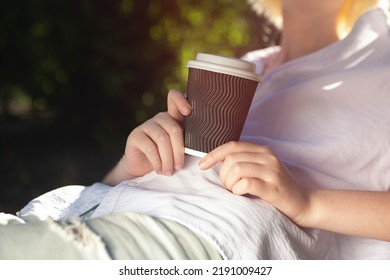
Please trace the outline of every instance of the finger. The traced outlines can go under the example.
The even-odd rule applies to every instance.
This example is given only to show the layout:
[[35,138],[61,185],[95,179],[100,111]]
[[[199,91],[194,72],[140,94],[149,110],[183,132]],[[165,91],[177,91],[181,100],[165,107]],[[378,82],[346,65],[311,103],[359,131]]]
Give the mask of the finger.
[[[145,157],[152,170],[161,175],[162,169],[162,164],[157,145],[142,129],[135,129],[129,136],[127,148],[129,150],[133,149],[142,153]],[[128,160],[130,161],[133,159],[131,158]],[[133,154],[131,151],[129,154]]]
[[270,153],[270,149],[268,147],[254,144],[250,143],[233,141],[222,145],[210,152],[204,157],[202,159],[199,163],[199,167],[203,170],[207,169],[214,165],[218,162],[224,161],[227,155],[234,153],[245,152],[251,152],[255,153],[257,152]]
[[191,112],[192,110],[190,105],[188,101],[180,91],[173,89],[171,89],[168,94],[167,102],[168,110],[169,115],[179,122],[183,121],[185,116],[188,116]]
[[249,194],[262,198],[263,196],[264,191],[267,187],[265,182],[259,179],[255,178],[243,178],[240,180],[232,186],[231,191],[233,193],[237,195],[242,195]]
[[179,170],[183,168],[184,166],[185,153],[184,144],[183,133],[181,129],[180,130],[180,134],[178,129],[172,132],[171,141],[173,153],[174,161],[174,168],[175,170]]
[[255,163],[240,162],[234,164],[230,166],[223,178],[221,176],[221,180],[226,187],[228,189],[232,191],[235,184],[236,184],[241,180],[245,178],[252,178],[260,180],[264,182],[268,182],[272,180],[273,176],[273,172],[270,169],[263,165]]
[[156,119],[156,122],[169,134],[172,149],[174,164],[174,169],[177,170],[181,169],[184,165],[184,147],[183,130],[181,126],[177,122],[177,121],[172,118],[167,114],[160,114],[159,118]]
[[[172,146],[169,135],[165,129],[161,125],[154,121],[148,121],[142,128],[145,134],[154,142],[157,147],[160,160],[161,168],[161,172],[165,175],[169,176],[173,174],[173,167],[174,163]],[[152,153],[155,159],[154,151],[147,151]],[[151,162],[153,166],[159,164],[157,163]],[[146,155],[148,158],[150,157]]]
[[260,164],[268,166],[268,162],[269,162],[268,158],[268,154],[261,153],[247,152],[241,152],[237,153],[232,153],[227,155],[221,167],[220,172],[220,176],[221,178],[225,178],[228,174],[233,165],[243,163],[253,163]]

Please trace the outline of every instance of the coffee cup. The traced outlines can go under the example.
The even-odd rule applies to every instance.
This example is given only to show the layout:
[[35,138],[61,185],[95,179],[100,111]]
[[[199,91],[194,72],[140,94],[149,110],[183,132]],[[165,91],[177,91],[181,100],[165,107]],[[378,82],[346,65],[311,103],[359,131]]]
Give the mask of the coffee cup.
[[189,70],[186,96],[192,108],[191,114],[185,118],[184,125],[184,131],[185,153],[194,156],[202,157],[209,152],[219,146],[230,141],[238,141],[240,137],[255,91],[260,81],[260,77],[255,71],[255,64],[247,61],[236,58],[203,53],[198,53],[195,60],[190,60],[187,64]]

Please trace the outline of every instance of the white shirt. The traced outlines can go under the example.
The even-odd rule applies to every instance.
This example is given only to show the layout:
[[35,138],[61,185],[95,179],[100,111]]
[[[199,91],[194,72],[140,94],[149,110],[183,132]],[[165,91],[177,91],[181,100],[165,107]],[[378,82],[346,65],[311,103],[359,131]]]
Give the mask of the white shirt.
[[[358,21],[348,37],[316,52],[282,65],[266,74],[254,98],[242,136],[242,140],[269,146],[286,164],[300,181],[307,186],[328,188],[388,191],[390,184],[390,49],[389,28],[382,10],[377,9],[365,13]],[[342,259],[390,259],[390,243],[329,233],[317,230],[304,230],[297,227],[273,207],[258,198],[234,195],[223,188],[218,176],[218,166],[204,172],[197,168],[198,159],[187,155],[185,168],[171,177],[160,176],[152,172],[143,177],[124,182],[113,188],[96,184],[86,190],[75,187],[69,192],[74,202],[66,201],[66,211],[56,210],[55,217],[62,218],[88,209],[82,201],[87,201],[89,206],[97,202],[102,202],[94,213],[94,217],[125,211],[133,211],[171,219],[187,226],[210,241],[226,259],[292,259],[296,258],[313,259],[331,258]],[[255,63],[260,74],[265,58],[280,50],[278,46],[249,53],[244,58]],[[21,217],[42,206],[42,199],[29,204],[20,212]],[[46,206],[55,204],[52,194],[50,201],[43,199]]]
[[[348,37],[323,49],[285,64],[266,74],[253,102],[243,134],[242,140],[267,145],[287,164],[298,179],[307,186],[315,188],[325,188],[359,190],[390,191],[390,37],[389,26],[383,10],[375,9],[363,14]],[[340,235],[337,238],[339,248],[337,258],[381,258],[390,259],[390,243]],[[246,59],[256,62],[259,72],[262,67],[263,57],[279,51],[278,46],[265,51],[257,51],[247,54]]]

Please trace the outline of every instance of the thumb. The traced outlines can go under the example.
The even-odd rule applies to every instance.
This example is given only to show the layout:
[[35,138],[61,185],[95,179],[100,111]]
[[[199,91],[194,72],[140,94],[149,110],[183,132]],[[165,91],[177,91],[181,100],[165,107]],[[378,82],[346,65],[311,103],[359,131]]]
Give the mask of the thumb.
[[168,108],[168,111],[169,115],[178,121],[181,122],[183,121],[185,116],[187,116],[191,113],[192,109],[188,101],[185,97],[180,91],[173,89],[171,89],[168,94],[167,104]]

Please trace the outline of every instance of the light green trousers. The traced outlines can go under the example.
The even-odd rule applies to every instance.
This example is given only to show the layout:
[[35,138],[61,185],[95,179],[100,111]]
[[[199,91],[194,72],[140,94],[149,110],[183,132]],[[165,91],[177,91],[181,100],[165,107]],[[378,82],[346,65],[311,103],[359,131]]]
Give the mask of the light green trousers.
[[135,260],[182,259],[221,259],[220,255],[215,248],[200,236],[194,233],[186,227],[176,222],[165,219],[156,218],[136,213],[122,213],[91,219],[86,219],[75,217],[62,221],[49,220],[14,224],[0,225],[0,259],[39,259],[43,260],[54,259],[131,259]]

